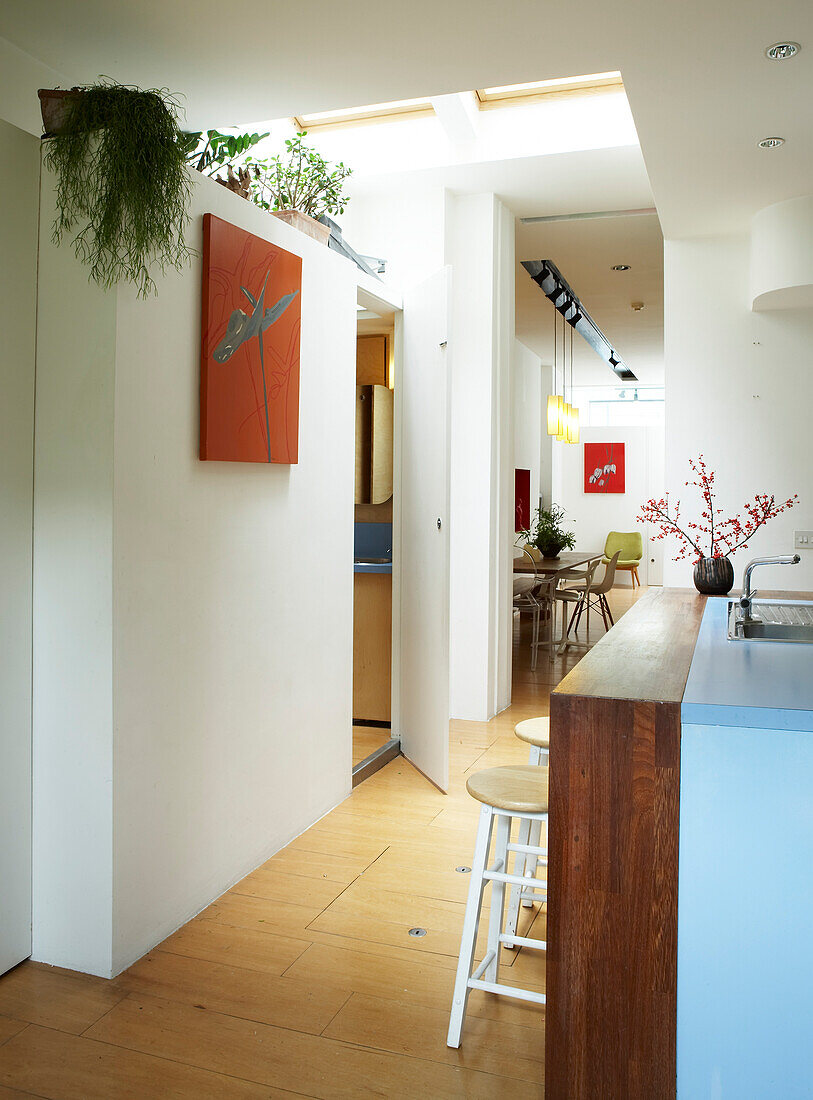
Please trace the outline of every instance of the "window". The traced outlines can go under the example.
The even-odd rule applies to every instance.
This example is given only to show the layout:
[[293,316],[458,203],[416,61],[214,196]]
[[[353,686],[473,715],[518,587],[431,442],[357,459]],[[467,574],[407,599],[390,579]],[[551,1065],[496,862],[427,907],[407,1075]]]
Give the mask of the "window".
[[359,107],[342,109],[319,113],[303,114],[294,117],[293,122],[301,130],[309,130],[366,122],[379,122],[433,115],[434,111],[430,99],[419,98],[402,100]]
[[581,95],[624,90],[620,72],[613,71],[604,73],[479,89],[475,92],[481,109],[522,104],[550,97],[558,97],[566,95]]

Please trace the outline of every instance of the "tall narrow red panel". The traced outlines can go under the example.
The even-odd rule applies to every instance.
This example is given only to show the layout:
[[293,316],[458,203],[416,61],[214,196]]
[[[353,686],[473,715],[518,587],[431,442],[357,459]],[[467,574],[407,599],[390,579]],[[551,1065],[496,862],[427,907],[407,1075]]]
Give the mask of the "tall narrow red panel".
[[291,464],[298,462],[299,397],[302,260],[294,255],[210,214],[204,215],[200,420],[200,459]]
[[530,524],[530,470],[524,469],[515,469],[515,532],[529,529]]

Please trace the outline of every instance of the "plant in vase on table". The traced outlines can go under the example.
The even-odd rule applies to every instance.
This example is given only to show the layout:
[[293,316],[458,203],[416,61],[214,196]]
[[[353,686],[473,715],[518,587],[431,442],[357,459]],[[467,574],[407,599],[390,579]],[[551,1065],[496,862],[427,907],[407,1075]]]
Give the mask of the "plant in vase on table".
[[697,590],[706,595],[726,595],[733,586],[734,574],[731,556],[739,550],[746,548],[756,532],[768,522],[798,502],[798,493],[779,503],[773,494],[755,494],[753,500],[745,503],[742,513],[723,519],[723,509],[715,507],[714,472],[707,468],[702,454],[695,460],[688,460],[694,479],[685,483],[699,489],[703,505],[699,522],[681,521],[679,500],[671,504],[668,493],[662,498],[649,500],[642,505],[638,520],[652,524],[661,530],[654,538],[661,540],[668,536],[676,536],[681,542],[674,561],[691,557],[695,559],[693,579]]
[[573,549],[577,539],[572,531],[566,531],[562,525],[566,509],[552,503],[550,509],[538,508],[535,514],[535,522],[526,530],[519,532],[520,540],[524,541],[525,547],[537,551],[544,558],[557,558],[563,549]]

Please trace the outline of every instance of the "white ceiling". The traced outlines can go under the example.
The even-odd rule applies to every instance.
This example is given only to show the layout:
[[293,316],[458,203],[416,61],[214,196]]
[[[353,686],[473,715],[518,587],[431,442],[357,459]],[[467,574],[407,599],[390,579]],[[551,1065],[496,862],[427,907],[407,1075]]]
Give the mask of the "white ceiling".
[[644,208],[653,206],[652,194],[640,148],[636,146],[621,146],[607,149],[593,149],[552,155],[446,166],[418,171],[351,178],[349,189],[351,195],[414,193],[444,187],[457,193],[493,192],[519,217],[559,215],[600,209],[605,210]]
[[[553,362],[553,307],[520,264],[527,259],[552,259],[574,289],[587,310],[643,385],[663,385],[663,242],[657,215],[609,218],[517,225],[516,336],[547,363]],[[611,369],[576,332],[573,336],[573,384],[611,386],[617,381]],[[631,266],[629,272],[612,272],[611,266],[622,263]],[[637,313],[629,307],[632,301],[644,301],[644,309]]]
[[[304,0],[296,5],[269,5],[266,0],[232,0],[226,9],[214,0],[144,0],[114,3],[103,0],[0,0],[0,34],[71,81],[89,81],[102,74],[144,86],[164,86],[187,95],[189,125],[220,125],[477,87],[612,70],[622,71],[665,235],[674,237],[743,231],[752,213],[766,204],[809,192],[813,176],[813,4],[808,0],[713,0],[617,0],[585,0],[570,13],[548,0],[445,0],[382,0],[372,13],[367,2],[351,0],[339,10],[321,0]],[[768,62],[763,47],[785,36],[803,43],[801,55],[785,63]],[[787,137],[787,144],[776,151],[758,151],[754,142],[770,133]]]

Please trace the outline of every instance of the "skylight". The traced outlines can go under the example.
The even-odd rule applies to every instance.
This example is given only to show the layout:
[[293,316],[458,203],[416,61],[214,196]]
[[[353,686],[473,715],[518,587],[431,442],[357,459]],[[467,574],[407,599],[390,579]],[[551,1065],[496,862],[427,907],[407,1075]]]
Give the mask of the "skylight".
[[306,130],[367,122],[389,121],[399,117],[413,118],[434,113],[431,101],[427,98],[416,98],[323,112],[297,115],[292,121],[300,128]]
[[476,95],[481,108],[503,106],[526,102],[550,96],[624,90],[620,72],[613,71],[602,73],[478,89]]

